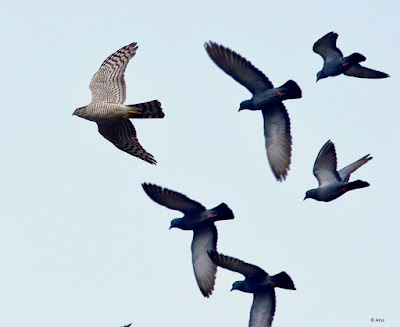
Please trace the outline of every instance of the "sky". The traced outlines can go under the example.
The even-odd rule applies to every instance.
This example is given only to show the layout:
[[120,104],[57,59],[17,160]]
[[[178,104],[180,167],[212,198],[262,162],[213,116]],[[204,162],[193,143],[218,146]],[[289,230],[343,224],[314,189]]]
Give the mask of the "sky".
[[[397,100],[399,68],[398,59],[399,3],[395,1],[263,1],[207,0],[196,2],[178,0],[116,1],[22,1],[1,4],[2,76],[2,118],[0,122],[1,155],[0,300],[0,326],[117,327],[132,322],[133,327],[168,326],[248,326],[252,294],[229,291],[233,282],[244,278],[239,274],[218,268],[214,294],[207,300],[198,290],[192,269],[190,247],[192,232],[169,228],[170,220],[182,214],[154,203],[142,190],[141,183],[149,182],[178,191],[210,208],[224,202],[234,211],[235,220],[217,222],[219,252],[261,266],[272,275],[286,270],[295,283],[297,291],[277,289],[277,306],[273,326],[360,327],[399,326],[400,289],[398,187],[400,181],[398,168],[399,112]],[[240,102],[250,98],[250,93],[222,71],[210,60],[202,45],[209,39],[229,47],[248,59],[277,86],[293,78],[302,88],[303,98],[285,102],[291,121],[293,143],[292,162],[287,181],[277,183],[266,160],[261,113],[248,111],[238,112]],[[97,125],[72,115],[74,109],[90,103],[89,82],[105,58],[118,49],[134,41],[140,47],[126,69],[127,105],[158,99],[165,113],[165,119],[133,120],[141,145],[159,161],[156,167],[119,150],[97,133]],[[303,200],[306,191],[317,186],[312,169],[318,151],[329,138],[336,144],[339,169],[369,153],[375,158],[354,173],[351,178],[369,181],[370,187],[350,192],[330,203]],[[322,58],[312,51],[313,43],[331,30],[338,33],[338,46],[345,55],[358,51],[366,56],[365,66],[389,73],[392,77],[382,80],[364,80],[343,76],[316,81],[316,74],[322,67]]]

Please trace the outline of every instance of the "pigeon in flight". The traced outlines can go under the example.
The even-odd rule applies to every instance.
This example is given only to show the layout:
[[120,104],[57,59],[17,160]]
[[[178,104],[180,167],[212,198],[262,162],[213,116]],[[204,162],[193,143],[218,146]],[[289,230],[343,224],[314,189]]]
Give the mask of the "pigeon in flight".
[[239,111],[246,109],[253,110],[261,110],[263,115],[265,143],[268,159],[273,173],[278,181],[282,181],[286,178],[291,160],[291,149],[292,139],[290,131],[290,120],[285,107],[282,102],[283,100],[301,98],[302,94],[301,90],[295,81],[290,80],[278,88],[274,88],[273,85],[266,76],[246,59],[230,49],[211,41],[204,44],[206,50],[213,62],[218,66],[226,73],[249,90],[253,95],[251,99],[241,102]]
[[373,158],[368,154],[351,164],[337,171],[337,159],[334,145],[329,139],[324,145],[319,152],[313,167],[313,172],[319,183],[319,188],[313,189],[307,191],[304,199],[311,198],[320,201],[329,202],[341,196],[348,191],[360,188],[368,187],[370,184],[364,181],[360,180],[349,182],[350,175],[360,167]]
[[129,327],[133,324],[131,322],[130,324],[122,326],[123,327]]
[[291,278],[285,271],[272,276],[259,267],[242,261],[235,258],[220,254],[213,250],[209,250],[208,253],[211,259],[217,266],[236,272],[240,273],[245,276],[245,280],[234,282],[231,290],[239,290],[248,293],[253,293],[253,302],[250,313],[249,327],[267,327],[271,326],[274,316],[276,306],[275,293],[274,287],[276,287],[293,290],[296,290],[293,282]]
[[163,118],[164,114],[159,101],[155,100],[148,102],[131,105],[124,105],[126,97],[126,86],[124,78],[124,74],[130,59],[135,55],[138,48],[135,42],[123,47],[108,57],[102,64],[92,79],[89,86],[92,94],[92,100],[89,105],[76,109],[73,114],[80,117],[97,123],[99,133],[118,148],[151,164],[156,164],[154,157],[141,146],[137,138],[135,129],[129,118]]
[[366,57],[359,53],[354,53],[349,56],[344,57],[340,49],[337,49],[336,42],[338,34],[333,32],[329,32],[313,44],[313,51],[318,54],[321,55],[324,60],[324,64],[322,70],[317,73],[317,81],[321,79],[342,74],[355,77],[362,78],[377,79],[389,77],[389,75],[385,73],[361,66],[359,63],[366,60]]
[[206,209],[204,206],[180,193],[153,184],[143,183],[142,186],[147,195],[153,200],[159,204],[173,210],[179,210],[185,215],[181,218],[172,219],[170,228],[178,228],[184,230],[193,230],[193,238],[191,247],[192,255],[192,262],[195,276],[200,290],[205,297],[209,297],[214,288],[217,267],[210,259],[207,253],[208,250],[216,250],[217,240],[217,230],[214,223],[220,220],[228,220],[234,218],[233,212],[224,202],[212,209]]

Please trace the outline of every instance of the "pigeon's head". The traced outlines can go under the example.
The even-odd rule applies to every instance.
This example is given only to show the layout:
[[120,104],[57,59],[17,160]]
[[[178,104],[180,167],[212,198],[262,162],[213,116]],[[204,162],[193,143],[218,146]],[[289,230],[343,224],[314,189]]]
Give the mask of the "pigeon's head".
[[183,222],[182,218],[176,218],[171,221],[170,228],[168,229],[177,228],[183,229]]
[[312,189],[307,191],[305,196],[303,200],[303,201],[309,198],[316,199],[317,199],[317,191],[316,189]]
[[243,281],[237,281],[233,283],[232,286],[231,291],[235,290],[244,291],[244,286],[245,286]]
[[318,80],[328,77],[322,70],[317,73],[317,78],[316,82],[318,82]]
[[247,109],[250,110],[254,107],[253,106],[251,100],[246,100],[242,102],[241,101],[239,111]]
[[86,118],[87,116],[87,106],[85,106],[83,107],[77,108],[73,113],[73,115],[75,115],[82,118]]

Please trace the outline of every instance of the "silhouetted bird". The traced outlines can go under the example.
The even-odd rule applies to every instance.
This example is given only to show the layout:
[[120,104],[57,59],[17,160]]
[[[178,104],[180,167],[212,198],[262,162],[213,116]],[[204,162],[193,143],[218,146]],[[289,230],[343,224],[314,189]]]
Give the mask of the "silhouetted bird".
[[272,276],[259,267],[228,256],[220,254],[215,251],[208,251],[210,258],[216,265],[229,270],[240,273],[245,276],[245,280],[234,282],[231,290],[239,290],[248,293],[254,293],[253,302],[250,314],[249,327],[267,327],[271,326],[274,316],[276,306],[275,293],[274,287],[276,287],[293,290],[296,289],[290,276],[285,271]]
[[143,183],[142,186],[147,195],[153,200],[159,204],[171,209],[180,211],[185,215],[181,218],[172,219],[170,228],[178,228],[184,230],[193,230],[193,238],[191,247],[193,268],[198,285],[202,293],[205,297],[209,297],[213,291],[216,275],[216,267],[207,254],[207,250],[216,250],[217,238],[218,237],[217,230],[214,224],[216,221],[233,219],[234,215],[230,208],[224,203],[223,203],[212,209],[206,209],[204,206],[180,193],[153,184]]
[[317,81],[330,76],[336,76],[342,74],[350,76],[362,78],[377,79],[389,77],[389,75],[385,73],[364,67],[359,64],[359,62],[365,61],[366,57],[359,53],[354,53],[344,58],[341,51],[336,47],[336,41],[339,34],[332,32],[330,32],[325,35],[316,42],[314,43],[313,50],[317,54],[321,55],[324,60],[324,64],[322,70],[317,73]]
[[264,125],[265,144],[268,158],[272,171],[278,181],[282,181],[286,178],[291,160],[291,149],[292,139],[290,131],[290,120],[285,107],[281,101],[289,99],[301,98],[302,94],[301,90],[295,81],[290,80],[278,88],[274,88],[273,85],[266,76],[246,59],[230,49],[211,41],[204,45],[206,50],[210,57],[222,70],[248,89],[254,95],[251,99],[241,102],[239,111],[246,109],[253,110],[261,110],[263,115]]
[[352,182],[348,182],[351,174],[360,167],[373,158],[368,154],[355,162],[337,171],[337,159],[334,145],[329,139],[324,145],[319,152],[313,167],[313,173],[319,182],[319,186],[318,188],[307,191],[304,199],[311,198],[320,201],[329,202],[339,197],[350,190],[367,187],[370,184],[361,180],[357,180]]

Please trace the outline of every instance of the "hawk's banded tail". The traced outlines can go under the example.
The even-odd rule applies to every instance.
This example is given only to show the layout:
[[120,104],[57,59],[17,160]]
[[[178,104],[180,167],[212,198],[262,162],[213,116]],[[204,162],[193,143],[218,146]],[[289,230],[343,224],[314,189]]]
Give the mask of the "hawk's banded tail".
[[164,114],[161,107],[161,103],[157,100],[153,100],[153,101],[138,104],[130,105],[126,105],[129,114],[129,118],[163,118]]

